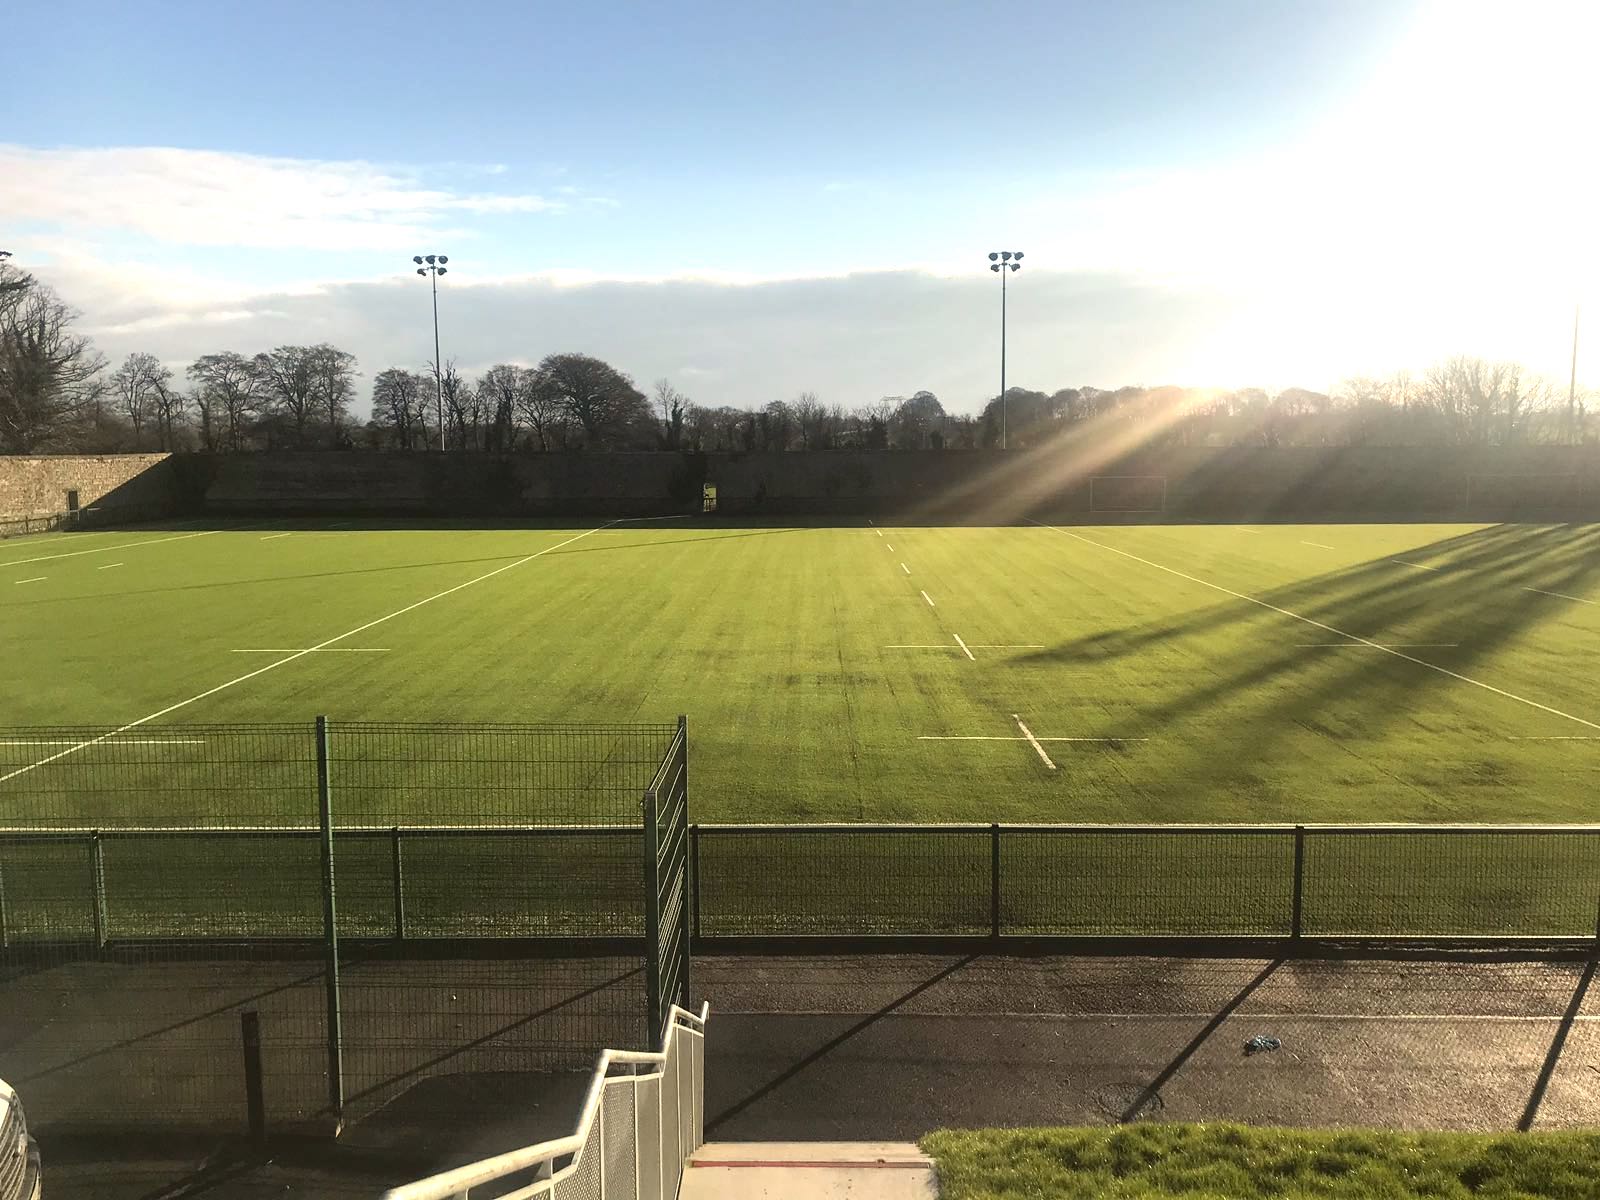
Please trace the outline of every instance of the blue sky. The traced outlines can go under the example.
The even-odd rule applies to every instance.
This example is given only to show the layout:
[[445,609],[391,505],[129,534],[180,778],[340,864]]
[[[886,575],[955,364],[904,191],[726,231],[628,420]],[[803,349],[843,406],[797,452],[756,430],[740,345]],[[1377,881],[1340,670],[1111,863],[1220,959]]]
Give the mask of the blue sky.
[[[708,402],[759,403],[810,387],[849,404],[929,386],[963,409],[981,403],[994,349],[985,251],[1014,244],[1030,251],[1018,301],[1014,380],[1046,388],[1089,382],[1333,385],[1343,374],[1415,365],[1455,348],[1554,360],[1542,330],[1588,280],[1548,260],[1531,282],[1526,260],[1559,258],[1554,238],[1525,245],[1528,156],[1558,147],[1520,138],[1521,125],[1582,97],[1560,70],[1593,22],[1576,3],[1507,26],[1509,7],[1336,0],[1291,3],[540,5],[507,3],[23,4],[8,23],[9,115],[0,160],[0,237],[79,306],[110,353],[148,347],[175,361],[235,343],[331,339],[349,344],[370,371],[418,357],[413,331],[390,328],[416,297],[405,270],[411,253],[442,249],[454,260],[443,311],[462,317],[451,349],[469,368],[566,349],[603,349],[640,379],[688,373]],[[1462,307],[1450,244],[1490,226],[1497,294],[1519,269],[1514,331],[1492,304]],[[1461,147],[1521,157],[1519,187],[1494,183],[1462,213],[1444,176]],[[1288,291],[1313,293],[1318,339],[1263,325]],[[1414,313],[1432,279],[1455,299],[1397,337],[1394,306]],[[1517,118],[1494,128],[1506,98],[1484,109],[1483,79],[1515,83]],[[675,340],[615,320],[648,321],[653,307],[670,309]],[[1378,277],[1387,296],[1365,322],[1348,315]]]

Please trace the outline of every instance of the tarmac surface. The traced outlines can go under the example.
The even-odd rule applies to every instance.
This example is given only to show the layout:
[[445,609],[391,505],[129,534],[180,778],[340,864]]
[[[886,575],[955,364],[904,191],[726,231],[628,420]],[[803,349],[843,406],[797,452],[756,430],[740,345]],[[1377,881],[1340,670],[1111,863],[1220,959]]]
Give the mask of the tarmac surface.
[[[1257,1123],[1497,1130],[1600,1126],[1600,993],[1593,966],[1582,962],[1473,959],[1422,961],[1068,957],[832,956],[700,958],[693,964],[693,998],[709,1000],[705,1105],[708,1142],[913,1140],[934,1128],[1225,1119]],[[375,1196],[384,1188],[428,1172],[570,1131],[586,1075],[517,1070],[488,1043],[438,1063],[347,1129],[338,1142],[284,1140],[264,1159],[250,1156],[237,1137],[211,1133],[164,1138],[91,1131],[43,1135],[48,1196],[117,1200],[187,1197]],[[496,977],[495,1030],[513,1016],[505,979]],[[1279,1039],[1278,1048],[1246,1054],[1245,1042],[1259,1034]]]

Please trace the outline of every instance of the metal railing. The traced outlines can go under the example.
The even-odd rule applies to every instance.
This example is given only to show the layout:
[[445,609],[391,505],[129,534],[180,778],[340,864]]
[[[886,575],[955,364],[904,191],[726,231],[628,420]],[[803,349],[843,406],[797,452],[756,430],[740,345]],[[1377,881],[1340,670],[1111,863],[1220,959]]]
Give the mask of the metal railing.
[[[573,1134],[498,1155],[387,1191],[383,1200],[474,1200],[577,1200],[621,1200],[675,1200],[686,1161],[704,1141],[704,1033],[710,1005],[704,1004],[697,1015],[674,1004],[658,1052],[601,1051]],[[490,1193],[475,1190],[497,1186],[501,1189]]]

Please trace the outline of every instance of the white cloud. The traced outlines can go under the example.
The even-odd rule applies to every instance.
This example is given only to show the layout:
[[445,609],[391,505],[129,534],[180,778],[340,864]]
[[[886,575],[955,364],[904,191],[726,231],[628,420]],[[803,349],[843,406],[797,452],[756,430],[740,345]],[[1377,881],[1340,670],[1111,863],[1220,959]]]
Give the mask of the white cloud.
[[134,234],[173,244],[335,250],[388,249],[425,235],[464,234],[446,224],[452,216],[563,211],[568,202],[531,194],[461,193],[424,185],[416,174],[359,161],[318,161],[169,148],[43,149],[0,143],[0,208],[10,220],[60,231]]

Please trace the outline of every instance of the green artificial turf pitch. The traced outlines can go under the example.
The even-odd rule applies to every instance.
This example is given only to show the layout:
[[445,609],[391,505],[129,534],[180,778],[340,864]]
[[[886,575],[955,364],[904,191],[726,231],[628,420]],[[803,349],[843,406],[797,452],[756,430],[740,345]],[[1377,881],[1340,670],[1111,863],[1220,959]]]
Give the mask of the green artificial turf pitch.
[[[1600,751],[1600,548],[1594,527],[1336,526],[1000,528],[738,525],[710,520],[555,528],[327,527],[326,523],[209,532],[153,529],[19,539],[0,546],[0,720],[6,725],[120,725],[177,705],[153,724],[310,720],[605,722],[690,720],[696,819],[1075,822],[1586,821],[1592,818]],[[4,745],[2,774],[54,750]],[[284,650],[326,647],[275,667]],[[181,762],[186,746],[150,747]]]

